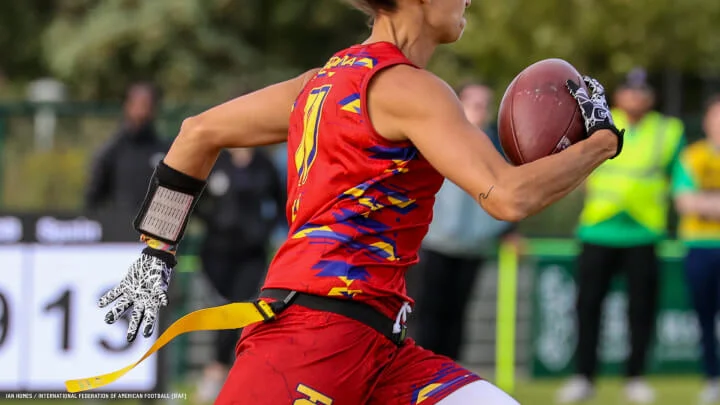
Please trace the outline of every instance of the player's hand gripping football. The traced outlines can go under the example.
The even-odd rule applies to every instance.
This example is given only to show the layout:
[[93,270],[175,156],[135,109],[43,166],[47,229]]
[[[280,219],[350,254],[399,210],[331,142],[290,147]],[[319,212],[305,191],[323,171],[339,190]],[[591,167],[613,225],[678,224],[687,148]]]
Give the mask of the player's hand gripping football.
[[143,337],[152,336],[160,309],[168,304],[167,290],[173,269],[177,263],[174,254],[169,251],[152,248],[150,242],[137,260],[133,262],[125,276],[120,283],[102,296],[98,301],[98,305],[103,308],[114,302],[111,310],[106,314],[105,321],[111,325],[131,310],[127,336],[127,340],[131,342],[135,340],[141,325],[144,320]]
[[577,101],[581,109],[585,125],[587,136],[591,135],[598,130],[605,129],[612,131],[618,138],[618,146],[617,151],[614,157],[620,154],[623,144],[624,130],[619,130],[615,125],[608,105],[606,100],[604,88],[597,80],[587,76],[583,76],[583,81],[590,91],[590,95],[585,88],[571,80],[565,82],[570,93]]

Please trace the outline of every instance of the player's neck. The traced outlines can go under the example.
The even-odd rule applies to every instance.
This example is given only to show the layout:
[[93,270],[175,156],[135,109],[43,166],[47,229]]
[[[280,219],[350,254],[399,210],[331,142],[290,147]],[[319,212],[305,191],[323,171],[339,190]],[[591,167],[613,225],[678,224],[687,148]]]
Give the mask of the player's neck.
[[438,44],[424,30],[423,25],[411,19],[386,16],[381,15],[375,20],[371,35],[364,43],[385,42],[389,42],[395,44],[411,62],[422,68],[426,67]]

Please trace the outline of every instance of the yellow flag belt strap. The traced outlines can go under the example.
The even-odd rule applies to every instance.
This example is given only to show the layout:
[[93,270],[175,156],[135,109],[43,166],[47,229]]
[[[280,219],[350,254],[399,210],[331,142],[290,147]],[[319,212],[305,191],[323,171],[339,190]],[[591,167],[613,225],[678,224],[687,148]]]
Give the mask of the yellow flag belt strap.
[[288,293],[278,301],[269,303],[262,300],[251,302],[234,303],[195,311],[181,318],[172,324],[155,342],[138,361],[114,372],[87,378],[65,381],[67,391],[73,393],[99,388],[110,384],[123,376],[176,337],[189,332],[234,329],[240,329],[256,323],[271,321],[288,306],[291,304],[297,293],[293,291]]
[[240,329],[256,323],[271,321],[293,303],[312,309],[335,313],[354,319],[372,327],[398,345],[404,340],[406,333],[405,325],[402,325],[402,332],[393,334],[393,321],[366,304],[345,299],[339,299],[303,294],[295,291],[276,289],[269,289],[261,292],[261,298],[270,298],[277,301],[267,302],[260,299],[253,302],[234,303],[195,311],[179,319],[167,328],[138,361],[116,371],[97,376],[65,381],[67,391],[73,393],[99,388],[112,383],[123,376],[176,337],[189,332],[234,329]]

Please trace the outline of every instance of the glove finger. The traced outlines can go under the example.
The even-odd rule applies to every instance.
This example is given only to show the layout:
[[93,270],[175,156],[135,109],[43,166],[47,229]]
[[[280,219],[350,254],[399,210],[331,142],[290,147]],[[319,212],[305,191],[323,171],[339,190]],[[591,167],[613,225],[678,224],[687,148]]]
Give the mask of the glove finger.
[[578,84],[571,80],[567,80],[566,82],[566,86],[572,96],[575,97],[577,91],[580,87]]
[[145,312],[145,308],[141,305],[136,304],[133,309],[131,315],[128,328],[127,335],[127,342],[133,342],[137,336],[137,334],[139,327],[142,322]]
[[121,296],[111,310],[106,314],[105,318],[105,322],[109,324],[113,324],[125,314],[132,305],[129,299],[128,300],[125,296]]
[[117,299],[123,292],[122,285],[118,285],[108,291],[102,296],[100,298],[97,303],[100,308],[104,308],[109,304]]
[[154,331],[161,304],[159,301],[155,301],[150,305],[146,308],[145,313],[144,319],[143,336],[146,338],[150,337]]
[[160,291],[155,294],[156,298],[157,296],[158,304],[160,307],[164,307],[168,305],[169,299],[168,301],[167,293],[163,290]]
[[583,76],[583,80],[591,91],[593,95],[604,95],[604,88],[600,83],[599,81],[589,76]]

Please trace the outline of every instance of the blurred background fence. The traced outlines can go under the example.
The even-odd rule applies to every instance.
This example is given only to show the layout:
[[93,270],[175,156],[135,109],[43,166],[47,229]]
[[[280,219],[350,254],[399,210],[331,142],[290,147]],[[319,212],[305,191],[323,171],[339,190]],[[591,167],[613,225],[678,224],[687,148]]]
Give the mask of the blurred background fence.
[[[56,210],[78,211],[83,209],[82,198],[90,172],[91,158],[118,128],[122,114],[120,105],[85,102],[68,102],[52,104],[24,103],[0,103],[0,168],[2,183],[0,190],[0,209],[25,211]],[[161,112],[157,122],[159,131],[167,139],[171,139],[177,133],[184,118],[202,110],[203,106],[166,109]],[[49,123],[47,114],[51,114]]]
[[[0,211],[53,211],[80,212],[84,208],[82,199],[90,172],[91,159],[102,144],[106,142],[117,129],[122,114],[120,105],[85,102],[69,102],[49,105],[24,102],[0,104]],[[582,193],[578,190],[541,213],[522,222],[520,226],[524,234],[530,237],[571,237],[577,222],[578,215],[582,207]],[[157,122],[160,134],[167,140],[171,140],[179,129],[183,119],[202,110],[208,106],[198,105],[166,108],[159,114]],[[681,116],[687,128],[688,143],[702,137],[700,118],[698,112]],[[50,136],[45,136],[42,110],[46,111],[50,105],[55,116]]]

